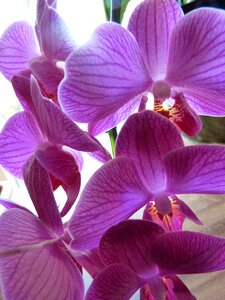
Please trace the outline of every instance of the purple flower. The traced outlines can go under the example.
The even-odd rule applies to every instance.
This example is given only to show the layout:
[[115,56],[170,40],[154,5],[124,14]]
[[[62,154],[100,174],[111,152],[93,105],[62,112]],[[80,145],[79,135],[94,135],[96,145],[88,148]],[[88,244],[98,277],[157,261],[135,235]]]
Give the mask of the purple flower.
[[35,30],[36,30],[36,35],[33,27],[28,23],[23,21],[14,23],[5,31],[0,39],[0,70],[7,79],[11,80],[14,75],[29,70],[32,72],[41,84],[45,94],[57,102],[57,88],[64,75],[63,69],[57,67],[56,62],[59,61],[65,61],[69,54],[77,48],[64,22],[55,9],[56,5],[56,1],[38,0],[37,5],[37,14]]
[[85,300],[128,300],[141,287],[141,299],[146,300],[166,299],[170,300],[179,299],[192,300],[196,299],[190,292],[183,282],[175,274],[189,274],[210,272],[225,269],[225,239],[204,234],[186,231],[180,232],[164,233],[164,230],[158,225],[149,221],[137,220],[127,220],[109,229],[104,235],[101,240],[99,250],[100,256],[106,266],[104,270],[96,276],[87,293]]
[[[76,161],[79,156],[73,149],[80,151],[95,152],[94,155],[103,161],[109,159],[109,155],[99,142],[83,131],[71,120],[62,111],[58,106],[42,96],[36,80],[32,76],[30,81],[27,77],[17,76],[11,79],[19,99],[25,111],[17,113],[10,118],[4,127],[0,135],[0,164],[15,176],[22,177],[22,170],[25,163],[30,157],[35,156],[42,165],[53,177],[58,179],[60,183],[67,193],[68,198],[62,214],[65,215],[71,207],[77,197],[80,187],[80,177],[79,168]],[[70,152],[64,150],[63,145],[72,148]]]
[[27,168],[24,176],[29,191],[32,195],[32,200],[39,217],[37,217],[27,210],[7,202],[1,201],[1,204],[9,208],[7,211],[0,216],[0,266],[1,288],[4,299],[16,300],[31,299],[46,299],[53,300],[55,299],[82,300],[84,295],[84,287],[82,278],[76,262],[67,247],[63,240],[64,230],[59,212],[53,195],[50,181],[47,173],[44,168],[40,165],[36,158],[29,160],[29,168]]
[[[66,76],[60,85],[59,92],[59,101],[67,113],[76,121],[89,124],[89,132],[95,135],[115,126],[130,115],[133,110],[144,103],[149,92],[154,94],[155,101],[155,110],[159,110],[170,118],[189,135],[195,135],[201,128],[201,122],[197,114],[217,116],[225,116],[225,90],[224,86],[225,64],[224,46],[225,42],[224,26],[225,22],[225,12],[221,10],[208,8],[198,9],[184,16],[178,3],[174,0],[146,0],[138,6],[131,16],[128,27],[129,31],[114,23],[106,23],[97,28],[89,42],[71,55],[66,62]],[[161,109],[164,101],[173,107],[169,109]],[[175,102],[174,106],[171,100]]]
[[[166,118],[151,111],[145,111],[130,116],[121,130],[116,143],[116,158],[104,164],[89,180],[82,193],[68,227],[73,238],[72,247],[81,250],[90,249],[98,246],[99,241],[102,235],[107,229],[130,216],[150,201],[154,201],[159,214],[168,214],[172,212],[171,201],[179,194],[199,193],[208,194],[219,194],[225,192],[225,147],[218,145],[199,145],[184,147],[182,139],[176,127]],[[193,214],[186,210],[185,214],[194,220]]]

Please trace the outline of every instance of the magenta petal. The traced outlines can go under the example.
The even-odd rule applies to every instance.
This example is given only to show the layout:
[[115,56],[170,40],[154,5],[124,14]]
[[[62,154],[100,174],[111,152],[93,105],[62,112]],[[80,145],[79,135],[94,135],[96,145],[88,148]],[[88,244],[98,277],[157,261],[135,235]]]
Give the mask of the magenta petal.
[[128,300],[138,289],[142,284],[134,272],[131,269],[125,265],[120,264],[116,264],[108,267],[95,278],[86,294],[85,300]]
[[39,38],[41,43],[43,54],[50,60],[65,61],[69,54],[75,50],[76,46],[72,37],[65,23],[61,17],[60,17],[55,9],[47,5],[43,6],[43,10],[38,17],[37,29]]
[[7,209],[16,208],[24,210],[30,212],[28,209],[20,205],[9,200],[4,199],[0,198],[0,203],[3,207]]
[[38,122],[41,129],[52,143],[64,145],[81,151],[94,151],[99,150],[100,146],[95,140],[77,126],[60,108],[49,100],[43,97],[41,93],[38,85],[33,76],[31,79],[31,93],[34,105],[35,111],[35,116]]
[[98,27],[94,33],[89,43],[75,51],[69,58],[66,63],[66,77],[61,84],[59,90],[59,100],[62,106],[65,110],[75,121],[87,123],[92,122],[97,119],[105,118],[114,113],[121,107],[139,94],[145,91],[151,85],[151,81],[141,57],[137,43],[131,33],[115,23],[105,23]]
[[163,159],[165,155],[173,149],[180,147],[183,147],[183,141],[176,127],[166,118],[152,111],[144,111],[130,116],[122,128],[117,140],[116,149],[116,156],[126,156],[133,160],[144,185],[153,192],[159,190],[164,190],[165,186],[165,172],[163,164]]
[[32,201],[40,218],[51,230],[59,235],[62,235],[64,231],[61,218],[57,207],[51,186],[50,180],[47,172],[39,163],[36,158],[32,157],[28,161],[24,167],[24,180]]
[[210,114],[210,105],[213,116],[217,114],[214,107],[217,107],[218,115],[225,115],[224,103],[225,99],[225,90],[224,86],[225,74],[224,49],[225,41],[225,34],[224,30],[225,14],[224,10],[206,8],[202,8],[194,11],[184,16],[174,29],[171,37],[169,61],[168,60],[167,81],[183,90],[185,96],[185,91],[193,93],[194,97],[188,99],[191,106],[197,108],[197,113],[202,114]]
[[88,128],[89,133],[95,136],[103,132],[116,126],[121,122],[124,120],[139,106],[140,102],[140,96],[138,96],[133,99],[124,105],[115,112],[105,118],[95,120],[89,123]]
[[175,26],[180,19],[183,15],[181,8],[175,0],[148,0],[143,2],[139,5],[131,16],[129,23],[128,28],[134,35],[145,57],[146,63],[148,64],[151,77],[155,80],[159,80],[164,78],[166,73],[169,50],[169,43],[171,34]]
[[9,172],[18,177],[22,177],[22,168],[28,158],[32,155],[35,150],[42,142],[43,138],[34,121],[32,117],[29,113],[25,112],[19,112],[10,118],[4,127],[0,135],[0,164],[9,171]]
[[196,145],[194,146],[190,146],[174,150],[166,156],[164,162],[167,175],[167,191],[172,194],[199,193],[216,194],[225,193],[225,147],[218,145]]
[[151,195],[141,182],[133,162],[127,158],[117,158],[104,164],[91,178],[84,189],[68,227],[70,233],[73,238],[72,247],[77,250],[85,250],[97,247],[102,234],[113,225],[129,217],[140,208],[147,203]]
[[80,188],[80,175],[78,167],[76,162],[73,156],[69,153],[62,150],[56,146],[51,145],[38,149],[35,153],[36,157],[40,163],[50,174],[59,179],[62,183],[62,185],[67,194],[67,200],[65,206],[63,207],[61,215],[62,217],[66,215],[73,205],[78,195]]
[[153,259],[160,269],[162,274],[189,274],[210,272],[225,269],[225,239],[200,233],[185,231],[181,232],[174,232],[165,234],[159,237],[153,244],[151,250],[151,254]]
[[157,270],[155,264],[152,260],[150,250],[152,244],[154,240],[164,233],[164,229],[162,227],[155,223],[143,220],[127,220],[109,229],[103,236],[100,242],[99,251],[102,259],[104,263],[108,265],[116,263],[120,263],[124,264],[128,266],[138,275],[144,278],[152,277]]
[[53,96],[57,99],[57,92],[59,84],[63,78],[64,77],[64,73],[63,69],[59,68],[53,63],[43,56],[37,58],[32,60],[30,63],[30,67],[33,74],[44,87],[45,91],[49,94],[50,97]]
[[20,248],[31,247],[32,250],[24,252],[18,252],[14,255],[0,257],[0,270],[2,291],[5,299],[15,300],[34,299],[46,299],[53,300],[58,299],[79,300],[83,300],[83,284],[81,276],[72,259],[67,253],[62,243],[56,241],[53,245],[52,235],[42,223],[34,216],[30,213],[19,209],[11,209],[4,213],[0,218],[0,249],[8,249],[12,251]]
[[184,300],[197,300],[197,298],[193,296],[189,290],[183,282],[176,276],[171,276],[173,277],[166,277],[166,280],[165,280],[167,288],[167,299],[172,300],[177,300],[175,299]]
[[33,58],[39,55],[38,50],[36,44],[36,40],[33,28],[30,24],[20,21],[22,22],[15,22],[5,31],[0,39],[0,69],[3,74],[6,78],[10,80],[12,76],[18,73],[23,70],[29,69],[29,61]]

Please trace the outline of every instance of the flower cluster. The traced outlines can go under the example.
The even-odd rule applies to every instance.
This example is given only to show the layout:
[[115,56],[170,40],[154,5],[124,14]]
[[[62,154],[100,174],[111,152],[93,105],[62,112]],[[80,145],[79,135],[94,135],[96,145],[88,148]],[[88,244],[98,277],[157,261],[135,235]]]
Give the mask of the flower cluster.
[[[38,0],[35,27],[25,22],[14,22],[0,37],[0,72],[11,82],[22,109],[8,120],[0,134],[0,164],[13,175],[24,180],[36,212],[36,216],[23,206],[1,198],[0,203],[7,209],[0,217],[0,273],[1,291],[5,300],[41,299],[58,300],[129,300],[140,288],[140,299],[145,300],[191,300],[196,299],[177,275],[210,272],[225,269],[225,238],[183,230],[183,223],[186,218],[198,224],[202,223],[179,195],[184,194],[225,194],[225,145],[201,145],[185,146],[181,132],[193,136],[200,132],[202,124],[199,115],[225,116],[225,11],[205,7],[184,15],[181,8],[175,0],[143,0],[132,13],[127,29],[114,22],[107,22],[99,26],[85,45],[78,47],[57,10],[56,0]],[[82,151],[103,164],[89,180],[81,192],[80,187],[82,176]],[[111,155],[95,137],[117,126],[121,121],[125,121],[118,135]],[[68,196],[64,207],[59,212],[54,192],[60,185]],[[82,268],[94,278],[85,295]],[[64,218],[77,201],[72,217],[67,223]],[[134,219],[133,215],[143,207],[143,218]],[[84,131],[75,122],[88,123],[88,130]]]

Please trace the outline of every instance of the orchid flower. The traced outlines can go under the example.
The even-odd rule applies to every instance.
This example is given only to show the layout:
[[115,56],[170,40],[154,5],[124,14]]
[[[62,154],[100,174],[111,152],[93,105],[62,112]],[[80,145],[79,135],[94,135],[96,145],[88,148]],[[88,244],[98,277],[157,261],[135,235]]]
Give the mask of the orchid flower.
[[38,79],[46,96],[51,97],[57,104],[57,88],[64,75],[64,71],[56,65],[57,61],[64,61],[72,51],[76,49],[76,46],[64,22],[55,9],[57,1],[37,0],[37,14],[35,30],[36,30],[36,35],[33,27],[29,23],[22,21],[16,22],[7,28],[0,39],[0,70],[5,77],[9,80],[11,80],[13,75],[30,70],[34,76]]
[[192,300],[196,299],[176,274],[190,274],[211,272],[219,270],[225,269],[225,239],[200,233],[186,231],[180,232],[165,233],[163,229],[158,225],[152,222],[141,220],[127,220],[109,229],[103,236],[100,243],[99,251],[101,258],[106,266],[104,270],[96,276],[87,293],[85,300],[128,300],[141,287],[141,300],[177,300],[179,299]]
[[[68,226],[69,231],[73,239],[72,248],[79,250],[85,250],[97,247],[102,234],[110,227],[132,215],[142,207],[153,200],[160,215],[172,213],[171,200],[176,199],[176,194],[221,194],[225,193],[225,147],[218,145],[197,145],[185,147],[177,127],[166,118],[154,112],[147,110],[130,116],[120,131],[116,144],[116,157],[99,168],[90,179],[84,189]],[[187,209],[183,209],[185,215],[199,223],[198,219]]]
[[70,253],[67,246],[63,240],[64,231],[61,219],[52,191],[50,180],[46,171],[39,163],[36,158],[32,157],[29,161],[27,166],[24,170],[24,177],[29,191],[32,196],[32,200],[39,216],[38,218],[26,209],[5,201],[0,202],[9,209],[0,216],[0,276],[2,293],[5,300],[10,300],[38,299],[61,300],[65,299],[72,300],[83,300],[84,294],[84,288],[82,276],[73,257]]
[[168,117],[173,121],[187,134],[191,136],[197,134],[201,128],[199,114],[215,116],[225,116],[225,98],[224,77],[225,53],[224,55],[225,36],[224,32],[225,14],[223,10],[209,8],[197,9],[185,16],[176,0],[145,0],[136,9],[131,16],[129,21],[128,30],[117,24],[111,22],[103,24],[97,28],[89,42],[72,53],[66,62],[66,75],[59,87],[59,101],[64,109],[72,119],[79,122],[88,123],[90,134],[97,135],[115,126],[121,121],[126,119],[140,104],[142,110],[150,93],[154,95],[155,109]]
[[[61,183],[67,194],[68,198],[65,206],[62,212],[62,217],[68,212],[77,197],[80,187],[80,176],[79,167],[76,162],[79,161],[79,153],[72,151],[74,149],[79,151],[94,152],[96,157],[103,161],[109,159],[109,155],[99,142],[83,131],[71,120],[62,111],[58,106],[42,96],[37,82],[32,76],[30,81],[27,77],[17,76],[12,79],[15,90],[22,105],[25,111],[17,113],[10,118],[4,127],[0,135],[0,164],[15,176],[22,178],[22,169],[27,160],[34,155],[43,166],[52,176],[52,181],[57,185],[56,179],[58,179],[58,185]],[[70,152],[64,150],[63,145],[72,148]]]

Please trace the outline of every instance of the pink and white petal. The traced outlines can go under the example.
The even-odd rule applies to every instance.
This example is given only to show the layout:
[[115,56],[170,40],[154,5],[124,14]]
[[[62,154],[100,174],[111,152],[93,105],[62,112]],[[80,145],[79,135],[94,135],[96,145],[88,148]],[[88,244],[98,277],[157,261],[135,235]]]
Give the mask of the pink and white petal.
[[22,170],[23,166],[29,157],[31,157],[37,147],[43,142],[43,138],[38,128],[35,123],[33,117],[29,113],[25,112],[19,112],[12,116],[5,125],[0,135],[0,164],[7,170],[15,176],[22,178]]
[[49,177],[47,171],[43,168],[35,157],[31,157],[25,165],[23,169],[24,179],[27,188],[32,201],[34,205],[38,215],[41,221],[49,228],[58,235],[62,235],[64,231],[61,218],[59,213],[55,199],[53,193]]
[[115,264],[108,267],[104,270],[98,275],[96,276],[88,290],[86,295],[85,300],[129,300],[134,293],[140,288],[142,284],[139,279],[136,275],[128,266],[121,264]]
[[144,220],[127,220],[122,222],[117,225],[112,227],[105,233],[101,239],[99,248],[99,252],[102,259],[105,264],[109,265],[117,263],[121,263],[126,265],[130,267],[137,275],[147,280],[153,276],[157,273],[157,267],[152,260],[150,250],[152,244],[154,240],[164,233],[164,229],[157,224]]
[[63,187],[67,195],[67,199],[60,216],[64,217],[72,207],[76,200],[80,190],[80,185],[81,181],[80,174],[77,164],[73,156],[69,153],[64,151],[58,147],[53,145],[47,145],[43,147],[36,150],[35,155],[39,162],[43,167],[49,173],[60,180]]
[[27,22],[22,21],[20,22],[16,22],[9,26],[3,34],[0,39],[0,70],[5,77],[9,80],[11,80],[12,76],[19,73],[21,71],[29,68],[29,61],[33,58],[38,56],[39,52],[35,35],[33,27]]
[[173,149],[180,147],[183,147],[183,142],[179,132],[175,126],[166,118],[152,111],[144,111],[130,116],[122,128],[117,140],[116,147],[116,156],[126,156],[133,160],[137,169],[138,173],[146,187],[152,191],[152,192],[163,191],[165,187],[165,172],[163,162],[164,156]]
[[153,80],[159,80],[165,78],[167,66],[169,51],[170,36],[175,26],[183,15],[181,8],[175,0],[146,0],[139,5],[132,14],[128,24],[128,28],[134,35],[143,54],[151,76]]
[[[4,213],[0,218],[0,246],[1,250],[7,247],[11,252],[9,256],[1,256],[0,261],[0,268],[2,291],[5,299],[19,300],[28,299],[47,299],[51,300],[58,299],[83,300],[83,284],[81,276],[73,260],[66,252],[62,243],[57,241],[56,237],[53,237],[46,227],[34,216],[30,213],[19,209],[11,209]],[[27,247],[27,251],[18,251],[13,255],[13,249],[23,249]]]
[[116,126],[121,122],[124,120],[139,106],[141,98],[139,95],[124,105],[115,112],[105,118],[101,119],[97,119],[93,121],[88,124],[88,129],[89,133],[95,136],[112,128]]
[[166,284],[167,288],[167,295],[166,295],[168,300],[197,300],[197,298],[191,294],[191,293],[185,284],[176,276],[171,276],[173,277],[164,277],[164,280]]
[[31,93],[33,102],[35,109],[35,116],[43,133],[44,133],[52,143],[63,145],[82,151],[94,151],[99,150],[100,146],[90,135],[83,131],[62,111],[58,106],[42,96],[41,92],[36,80],[32,76],[31,81]]
[[37,29],[38,27],[39,36],[41,43],[43,53],[50,61],[54,60],[61,61],[65,61],[66,59],[77,47],[72,36],[67,27],[66,24],[61,17],[60,17],[55,9],[47,5],[44,10],[43,8],[43,12],[41,15],[41,20],[38,20]]
[[57,93],[58,87],[64,76],[64,72],[63,69],[59,68],[45,57],[46,56],[40,56],[40,57],[33,59],[30,63],[30,67],[32,72],[37,79],[44,87],[45,93],[46,91],[46,96],[53,97],[57,98]]
[[225,193],[225,147],[221,145],[195,145],[174,150],[165,157],[164,164],[166,169],[167,179],[167,191],[172,194],[198,193],[207,194],[216,194]]
[[69,57],[66,63],[66,76],[60,85],[59,90],[59,100],[62,106],[72,119],[79,122],[87,123],[92,122],[96,119],[105,118],[114,113],[121,107],[132,99],[145,91],[150,87],[152,83],[142,59],[139,48],[134,38],[131,33],[115,23],[105,23],[98,27],[87,44],[76,51]]
[[[195,95],[194,103],[189,99],[191,107],[199,106],[197,113],[210,114],[209,105],[210,100],[213,116],[216,110],[212,107],[220,104],[224,116],[225,112],[224,106],[225,94],[225,90],[224,86],[225,74],[224,68],[225,64],[225,56],[224,52],[225,38],[225,31],[223,25],[225,21],[225,12],[222,10],[218,10],[210,8],[201,8],[185,15],[175,28],[171,36],[170,51],[167,74],[167,80],[169,84],[180,88],[186,90],[194,91]],[[203,95],[208,95],[206,103]],[[207,108],[204,112],[205,105]]]
[[143,185],[137,173],[137,171],[133,163],[130,159],[121,157],[110,161],[104,164],[90,179],[83,191],[74,213],[70,220],[68,228],[73,239],[71,247],[77,250],[86,250],[94,248],[98,246],[101,237],[107,229],[121,221],[130,217],[135,212],[150,200],[152,196],[149,192]]
[[211,272],[219,270],[225,269],[225,239],[201,233],[186,231],[167,233],[155,240],[150,250],[153,260],[159,267],[161,274],[190,274]]

